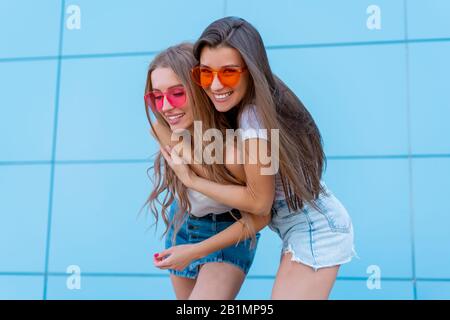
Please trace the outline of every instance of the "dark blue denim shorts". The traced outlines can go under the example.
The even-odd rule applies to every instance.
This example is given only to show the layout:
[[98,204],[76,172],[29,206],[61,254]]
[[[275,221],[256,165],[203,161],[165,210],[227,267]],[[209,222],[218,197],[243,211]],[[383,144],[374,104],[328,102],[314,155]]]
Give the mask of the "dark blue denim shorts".
[[[177,276],[195,279],[197,278],[200,266],[206,263],[215,262],[221,262],[233,264],[238,267],[246,274],[247,274],[253,262],[260,234],[256,233],[256,244],[251,248],[251,239],[244,240],[235,245],[222,249],[197,260],[195,260],[182,271],[174,270],[169,269],[169,272]],[[175,241],[177,245],[198,243],[209,238],[231,226],[236,220],[227,214],[218,218],[218,214],[209,214],[205,217],[199,218],[186,213],[186,219],[177,233]],[[165,244],[166,249],[173,246],[172,239],[174,231],[172,227],[167,234]],[[172,219],[174,214],[178,210],[175,202],[170,209],[169,218]],[[225,218],[227,215],[231,219]]]

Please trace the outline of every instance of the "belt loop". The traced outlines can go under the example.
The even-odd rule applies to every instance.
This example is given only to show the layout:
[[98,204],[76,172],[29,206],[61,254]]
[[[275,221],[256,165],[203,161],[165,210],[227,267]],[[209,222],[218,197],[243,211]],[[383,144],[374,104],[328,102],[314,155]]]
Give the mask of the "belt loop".
[[212,219],[215,223],[216,221],[216,219],[217,215],[212,213]]

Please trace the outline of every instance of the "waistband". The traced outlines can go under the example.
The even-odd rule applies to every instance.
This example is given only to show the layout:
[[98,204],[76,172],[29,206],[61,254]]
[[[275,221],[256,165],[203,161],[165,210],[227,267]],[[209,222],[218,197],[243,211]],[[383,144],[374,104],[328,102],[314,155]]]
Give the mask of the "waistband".
[[217,214],[215,213],[210,213],[204,216],[200,217],[195,216],[191,214],[189,214],[189,219],[200,221],[207,221],[228,222],[232,222],[237,220],[235,219],[240,219],[241,217],[240,211],[237,209],[232,209],[232,210],[222,213]]

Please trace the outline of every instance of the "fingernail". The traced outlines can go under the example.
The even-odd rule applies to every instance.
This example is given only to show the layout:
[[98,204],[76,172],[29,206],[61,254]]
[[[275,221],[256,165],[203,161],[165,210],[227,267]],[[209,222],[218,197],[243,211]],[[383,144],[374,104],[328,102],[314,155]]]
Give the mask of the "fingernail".
[[155,253],[154,256],[156,258],[160,255],[157,253]]

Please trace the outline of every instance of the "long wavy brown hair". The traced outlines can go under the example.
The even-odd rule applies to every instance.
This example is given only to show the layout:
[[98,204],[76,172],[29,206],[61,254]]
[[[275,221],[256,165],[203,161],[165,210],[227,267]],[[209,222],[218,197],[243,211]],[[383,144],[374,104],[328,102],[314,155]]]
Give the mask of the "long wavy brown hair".
[[[191,81],[191,70],[198,62],[193,55],[193,44],[183,43],[168,48],[157,55],[149,65],[145,89],[145,93],[152,91],[151,73],[158,68],[170,68],[178,77],[185,88],[191,104],[194,120],[201,120],[203,131],[212,128],[221,130],[225,139],[225,131],[229,126],[225,114],[216,111],[206,93]],[[167,163],[161,153],[157,151],[153,165],[146,171],[153,184],[153,188],[144,205],[154,214],[156,226],[160,213],[166,227],[162,236],[166,235],[170,227],[174,228],[172,240],[175,244],[176,234],[181,226],[187,213],[191,212],[191,206],[186,188]],[[224,184],[238,184],[243,185],[244,181],[238,179],[231,174],[224,165],[215,163],[210,165],[203,165],[202,168],[208,179]],[[170,127],[163,117],[157,112],[153,112],[150,106],[145,105],[146,115],[155,137],[157,136],[151,118],[152,112],[159,123],[170,129]],[[254,238],[255,232],[248,223],[248,214],[242,213],[245,226],[244,231]],[[169,208],[176,199],[178,206],[178,210],[175,214],[173,219],[169,219]],[[202,140],[203,146],[207,143]]]
[[207,27],[194,45],[194,57],[200,61],[200,56],[203,48],[208,47],[212,48],[227,47],[236,49],[241,55],[249,71],[249,84],[246,94],[238,106],[229,111],[237,120],[244,106],[251,104],[255,105],[266,129],[279,129],[279,169],[289,209],[296,210],[303,207],[304,203],[310,203],[313,207],[318,208],[315,201],[320,193],[324,192],[321,182],[321,178],[325,163],[325,159],[320,132],[311,115],[300,100],[286,84],[274,75],[270,67],[263,41],[258,31],[246,20],[236,17],[225,17],[214,22]]

